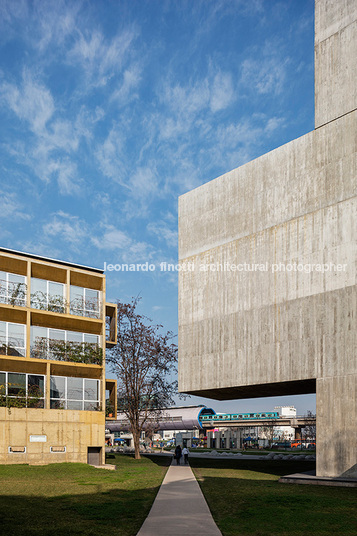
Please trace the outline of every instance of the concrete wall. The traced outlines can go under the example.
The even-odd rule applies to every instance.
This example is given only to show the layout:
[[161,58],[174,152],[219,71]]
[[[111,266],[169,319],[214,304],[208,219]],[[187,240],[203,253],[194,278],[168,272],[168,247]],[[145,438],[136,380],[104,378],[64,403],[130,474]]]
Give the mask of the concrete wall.
[[[179,258],[183,268],[179,275],[179,391],[221,399],[229,399],[313,392],[318,388],[317,442],[318,446],[317,469],[320,475],[340,474],[357,464],[356,415],[349,409],[356,406],[357,356],[357,281],[356,277],[357,255],[356,225],[357,215],[357,112],[353,111],[357,100],[354,51],[357,43],[356,2],[348,1],[316,0],[316,122],[319,128],[181,197],[179,203]],[[308,265],[335,265],[336,271],[276,271],[280,263]],[[336,422],[345,446],[342,450],[332,432]],[[349,386],[347,393],[341,390],[345,384]],[[325,430],[331,436],[324,441]]]
[[357,108],[356,80],[357,76],[357,42],[356,38],[357,26],[357,2],[353,0],[315,0],[315,128],[335,119]]
[[[87,447],[102,447],[101,463],[105,463],[105,450],[103,444],[105,421],[104,412],[79,411],[69,410],[10,408],[0,407],[0,420],[1,424],[0,433],[0,464],[15,464],[19,463],[40,464],[68,462],[76,462],[87,463]],[[46,442],[30,442],[30,436],[46,436]],[[49,447],[66,447],[66,452],[52,453]],[[17,448],[26,447],[26,453],[17,452],[9,453],[9,447]]]

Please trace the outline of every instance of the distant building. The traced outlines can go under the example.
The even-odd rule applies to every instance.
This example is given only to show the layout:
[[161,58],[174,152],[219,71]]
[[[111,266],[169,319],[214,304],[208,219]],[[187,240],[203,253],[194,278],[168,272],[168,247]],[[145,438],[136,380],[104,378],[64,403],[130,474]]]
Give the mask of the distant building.
[[[276,426],[276,430],[278,438],[282,440],[291,440],[295,439],[295,428],[288,426]],[[293,406],[277,406],[273,409],[276,411],[282,416],[296,416],[296,408]]]

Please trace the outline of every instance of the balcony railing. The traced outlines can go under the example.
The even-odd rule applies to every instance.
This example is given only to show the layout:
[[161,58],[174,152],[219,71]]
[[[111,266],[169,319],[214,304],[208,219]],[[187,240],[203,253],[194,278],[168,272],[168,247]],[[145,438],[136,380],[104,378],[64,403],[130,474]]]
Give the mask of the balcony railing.
[[0,280],[0,303],[12,305],[22,306],[26,306],[27,287],[25,283],[17,283],[4,280]]
[[52,312],[65,313],[68,305],[69,307],[70,314],[78,316],[83,316],[91,318],[101,318],[101,312],[98,300],[94,300],[79,298],[74,299],[69,302],[59,295],[50,295],[39,291],[31,295],[31,307],[41,310],[54,311]]
[[[90,318],[101,318],[101,307],[98,299],[92,299],[76,298],[68,302],[63,296],[59,295],[50,294],[41,291],[37,291],[31,294],[30,299],[31,307],[35,309],[50,311],[60,313],[65,313],[68,307],[71,315],[82,316]],[[27,298],[27,285],[24,283],[15,283],[4,280],[0,280],[0,303],[19,306],[26,306]]]
[[62,313],[66,313],[66,301],[63,296],[57,295],[51,295],[41,291],[37,291],[31,295],[31,307],[36,309]]
[[30,354],[32,358],[44,359],[91,364],[101,365],[103,361],[103,349],[96,343],[64,341],[42,337],[36,337],[35,342],[31,345]]
[[77,297],[70,302],[70,313],[74,315],[87,317],[92,318],[101,318],[101,310],[99,302],[97,299],[88,299]]

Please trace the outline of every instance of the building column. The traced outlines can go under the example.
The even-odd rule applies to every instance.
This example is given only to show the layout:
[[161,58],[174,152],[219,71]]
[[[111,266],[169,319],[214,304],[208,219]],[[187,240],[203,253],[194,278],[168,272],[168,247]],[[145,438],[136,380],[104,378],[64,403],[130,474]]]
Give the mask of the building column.
[[331,477],[342,476],[349,476],[357,478],[357,440],[356,436],[357,422],[357,374],[318,379],[316,383],[316,437],[317,457],[316,472],[317,476],[326,476]]

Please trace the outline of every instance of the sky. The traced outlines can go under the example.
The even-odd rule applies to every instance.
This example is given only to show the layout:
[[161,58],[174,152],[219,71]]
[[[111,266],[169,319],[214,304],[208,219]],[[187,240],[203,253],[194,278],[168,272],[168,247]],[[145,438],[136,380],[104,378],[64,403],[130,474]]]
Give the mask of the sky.
[[[107,301],[128,301],[134,296],[141,296],[140,311],[177,335],[177,273],[160,270],[160,262],[177,263],[177,203],[180,195],[312,130],[314,125],[314,0],[0,0],[0,246],[100,268],[106,265],[148,263],[153,270],[131,272],[107,271]],[[300,415],[315,409],[315,395],[221,402],[191,397],[185,404],[205,403],[218,411],[268,410],[277,405],[295,404]]]

